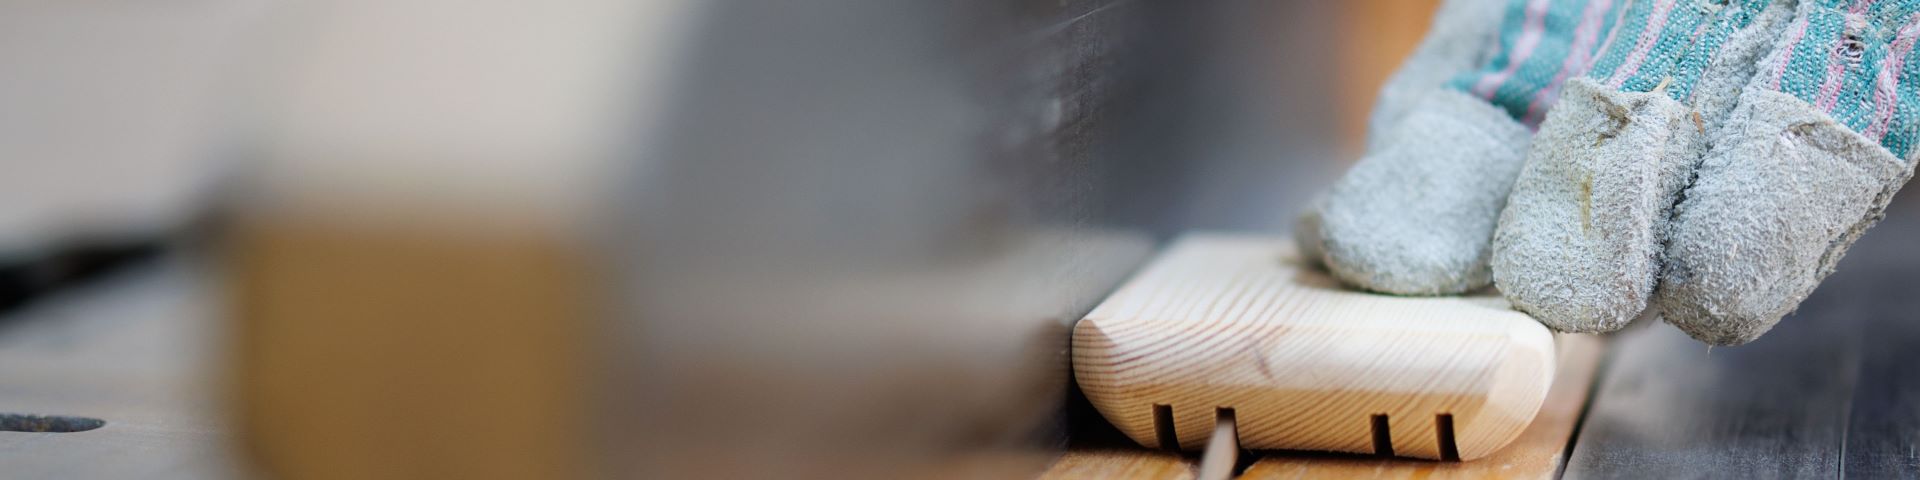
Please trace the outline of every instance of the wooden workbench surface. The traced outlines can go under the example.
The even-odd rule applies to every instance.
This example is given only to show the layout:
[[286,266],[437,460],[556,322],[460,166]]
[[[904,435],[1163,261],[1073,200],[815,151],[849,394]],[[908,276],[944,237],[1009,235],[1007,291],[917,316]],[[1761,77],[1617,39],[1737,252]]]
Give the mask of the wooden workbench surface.
[[1829,279],[1793,314],[1760,339],[1744,346],[1709,348],[1662,324],[1629,334],[1613,351],[1614,360],[1598,390],[1576,443],[1566,476],[1570,478],[1839,478],[1920,478],[1920,360],[1920,251],[1913,242],[1920,237],[1920,204],[1908,199],[1889,208],[1889,217],[1860,240]]
[[[1650,325],[1616,335],[1565,461],[1564,478],[1839,477],[1879,478],[1920,476],[1920,377],[1909,373],[1920,359],[1920,296],[1908,291],[1920,284],[1920,265],[1910,241],[1920,235],[1920,209],[1897,205],[1890,218],[1864,238],[1831,279],[1793,316],[1764,338],[1742,347],[1709,349],[1664,325]],[[0,433],[0,478],[229,478],[235,476],[226,433],[212,412],[218,390],[205,376],[221,351],[213,327],[211,294],[201,270],[177,258],[132,271],[98,284],[0,315],[0,413],[79,414],[108,420],[105,428],[81,433]],[[1048,473],[1049,478],[1189,478],[1193,458],[1141,449],[1112,430],[1104,445],[1092,433],[1075,436],[1072,449]],[[1390,477],[1421,470],[1478,469],[1483,473],[1505,470],[1492,460],[1454,465],[1348,457],[1261,454],[1245,461],[1243,478],[1301,478],[1303,471],[1339,471],[1357,477]],[[1069,413],[1077,429],[1103,420],[1088,410]]]

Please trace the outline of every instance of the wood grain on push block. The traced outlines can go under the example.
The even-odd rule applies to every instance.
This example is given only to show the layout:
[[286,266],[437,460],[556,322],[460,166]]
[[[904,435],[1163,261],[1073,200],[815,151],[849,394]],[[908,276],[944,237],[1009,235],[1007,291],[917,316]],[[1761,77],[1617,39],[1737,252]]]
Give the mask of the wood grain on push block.
[[1076,325],[1073,340],[1074,369],[1083,392],[1107,419],[1140,445],[1195,450],[1204,446],[1221,409],[1231,409],[1237,419],[1240,444],[1244,448],[1379,453],[1416,458],[1469,460],[1485,456],[1518,437],[1539,410],[1553,377],[1555,348],[1549,330],[1494,295],[1459,297],[1395,297],[1350,291],[1316,268],[1306,267],[1283,236],[1190,235],[1177,243]]
[[1239,478],[1243,480],[1288,479],[1292,480],[1365,478],[1442,480],[1451,479],[1489,479],[1536,480],[1556,478],[1566,459],[1576,425],[1583,414],[1583,408],[1606,348],[1605,340],[1593,335],[1561,334],[1556,336],[1558,358],[1554,383],[1540,412],[1517,440],[1487,456],[1471,462],[1442,462],[1343,455],[1310,454],[1295,452],[1270,452],[1249,466]]

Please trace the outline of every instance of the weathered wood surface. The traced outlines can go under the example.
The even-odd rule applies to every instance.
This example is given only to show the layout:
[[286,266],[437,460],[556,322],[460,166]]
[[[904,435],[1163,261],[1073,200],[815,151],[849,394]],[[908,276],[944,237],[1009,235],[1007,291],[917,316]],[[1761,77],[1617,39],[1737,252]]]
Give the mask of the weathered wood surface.
[[1760,339],[1743,346],[1708,348],[1669,326],[1659,323],[1620,335],[1608,373],[1600,384],[1566,470],[1566,478],[1920,478],[1920,375],[1914,374],[1920,355],[1920,299],[1914,292],[1920,281],[1920,259],[1911,242],[1920,234],[1920,205],[1908,198],[1888,209],[1889,217],[1860,240],[1829,279],[1793,314]]
[[1102,414],[1138,443],[1195,450],[1204,445],[1218,409],[1232,409],[1238,418],[1240,445],[1254,449],[1290,449],[1384,454],[1433,459],[1473,459],[1486,456],[1517,437],[1536,414],[1552,381],[1553,349],[1551,333],[1532,318],[1509,309],[1498,296],[1418,298],[1366,294],[1346,289],[1318,269],[1304,268],[1285,237],[1202,235],[1184,237],[1075,326],[1073,359],[1079,385]]

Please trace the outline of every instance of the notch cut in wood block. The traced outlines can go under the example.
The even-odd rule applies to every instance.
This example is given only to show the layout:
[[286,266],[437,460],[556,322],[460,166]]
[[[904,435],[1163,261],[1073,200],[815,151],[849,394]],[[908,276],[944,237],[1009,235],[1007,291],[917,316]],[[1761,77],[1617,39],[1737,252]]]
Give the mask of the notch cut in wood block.
[[1554,342],[1548,329],[1492,293],[1460,297],[1397,297],[1347,290],[1320,269],[1306,266],[1286,237],[1207,234],[1184,237],[1075,325],[1072,361],[1079,384],[1096,409],[1141,446],[1194,450],[1204,448],[1218,409],[1234,410],[1242,448],[1312,450],[1463,460],[1485,456],[1516,438],[1540,409],[1554,374]]

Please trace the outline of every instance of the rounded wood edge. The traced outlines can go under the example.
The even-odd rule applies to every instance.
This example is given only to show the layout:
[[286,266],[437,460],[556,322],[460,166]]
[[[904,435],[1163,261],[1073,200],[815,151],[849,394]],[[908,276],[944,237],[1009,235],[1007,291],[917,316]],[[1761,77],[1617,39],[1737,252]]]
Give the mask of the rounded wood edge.
[[1518,438],[1530,424],[1543,406],[1554,377],[1557,355],[1556,346],[1551,331],[1537,322],[1516,323],[1509,333],[1510,342],[1486,396],[1486,401],[1478,412],[1464,424],[1457,422],[1455,435],[1459,460],[1472,460],[1490,455]]
[[1089,317],[1075,323],[1072,333],[1071,359],[1075,380],[1082,392],[1107,421],[1141,446],[1151,448],[1161,448],[1154,422],[1153,405],[1128,401],[1134,396],[1118,391],[1128,388],[1115,385],[1117,377],[1112,366],[1083,361],[1082,358],[1109,358],[1114,341],[1100,326],[1100,319]]

